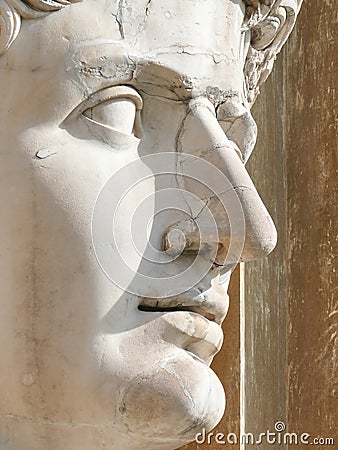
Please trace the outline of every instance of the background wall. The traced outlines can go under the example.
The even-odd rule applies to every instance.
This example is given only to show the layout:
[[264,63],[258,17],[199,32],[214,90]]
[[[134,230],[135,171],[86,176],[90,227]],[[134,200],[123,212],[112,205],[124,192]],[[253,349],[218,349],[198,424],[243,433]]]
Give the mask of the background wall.
[[330,0],[307,0],[294,34],[286,49],[286,118],[285,133],[286,155],[287,197],[287,362],[288,379],[287,418],[291,428],[320,436],[330,436],[337,431],[337,348],[337,304],[338,296],[334,297],[334,289],[337,284],[334,275],[334,258],[337,253],[337,209],[336,171],[337,167],[337,101],[334,90],[337,85],[337,2]]
[[[259,137],[255,151],[248,165],[248,169],[278,228],[279,240],[276,250],[267,259],[242,266],[240,279],[237,269],[230,291],[231,305],[229,316],[224,323],[226,337],[223,349],[216,359],[214,366],[225,386],[228,398],[227,410],[222,421],[216,428],[217,433],[238,432],[240,424],[243,432],[259,433],[274,429],[275,421],[284,421],[289,432],[308,433],[313,437],[335,437],[337,418],[337,303],[334,297],[335,277],[334,267],[337,192],[335,188],[337,159],[336,101],[334,87],[337,82],[335,40],[337,4],[334,0],[304,0],[296,26],[283,51],[278,57],[273,73],[265,84],[253,110],[259,129]],[[190,450],[227,448],[214,444],[191,444],[183,449]],[[266,445],[243,445],[242,449],[263,449]],[[240,350],[239,333],[241,333],[242,355],[241,367],[239,359]],[[329,449],[335,447],[323,445],[317,448]],[[276,445],[272,448],[285,449],[284,445]],[[241,415],[238,411],[241,397]]]
[[[232,276],[229,289],[230,303],[229,311],[226,319],[223,325],[224,337],[224,343],[222,349],[216,356],[213,362],[212,366],[214,370],[220,378],[225,389],[227,400],[227,404],[225,413],[221,421],[216,428],[216,431],[224,434],[233,433],[239,434],[240,428],[240,424],[239,420],[240,414],[240,269],[238,265]],[[222,447],[205,444],[192,443],[181,448],[188,450],[223,448]],[[239,445],[233,445],[230,447],[234,450],[239,450]]]

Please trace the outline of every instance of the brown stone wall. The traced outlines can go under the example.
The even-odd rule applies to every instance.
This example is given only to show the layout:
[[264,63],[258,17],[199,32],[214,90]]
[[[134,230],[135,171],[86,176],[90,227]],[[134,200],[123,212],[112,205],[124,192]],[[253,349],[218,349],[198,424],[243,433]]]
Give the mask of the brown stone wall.
[[[243,277],[242,310],[242,339],[244,346],[244,361],[241,372],[243,396],[242,413],[242,431],[258,435],[268,430],[273,431],[275,422],[285,420],[287,391],[286,384],[287,371],[286,366],[286,315],[287,277],[286,186],[286,152],[284,140],[285,119],[284,74],[284,55],[280,55],[275,65],[274,70],[267,82],[253,110],[253,114],[258,125],[259,134],[254,154],[248,164],[248,170],[274,221],[278,232],[278,243],[273,253],[259,261],[245,264]],[[247,445],[251,449],[262,448],[262,445]],[[279,449],[286,448],[279,445]]]
[[[288,312],[287,324],[288,402],[288,425],[296,430],[303,430],[315,436],[332,436],[337,430],[337,383],[338,379],[337,366],[337,300],[334,296],[334,289],[337,284],[335,277],[335,265],[337,225],[337,175],[337,101],[334,88],[338,85],[337,68],[337,2],[330,0],[309,0],[304,3],[299,22],[287,47],[286,74],[286,107],[287,111],[285,137],[287,152],[286,170],[287,174],[287,200]],[[335,448],[332,446],[322,446],[318,448]],[[338,438],[336,434],[336,446],[338,446]]]
[[[256,433],[273,430],[275,421],[283,420],[290,432],[309,433],[313,437],[336,437],[337,409],[337,304],[334,298],[334,256],[336,252],[336,206],[337,130],[335,123],[337,109],[334,88],[337,83],[337,74],[335,41],[337,2],[329,0],[305,0],[295,28],[276,64],[273,74],[263,88],[254,110],[260,132],[257,147],[248,167],[276,223],[279,234],[279,243],[274,253],[265,260],[246,265],[244,277],[244,312],[245,370],[242,374],[245,397],[242,412],[246,430]],[[280,449],[309,448],[304,444],[295,445],[275,445]],[[246,445],[245,449],[261,449],[262,445]],[[321,445],[317,448],[335,448],[330,445]]]

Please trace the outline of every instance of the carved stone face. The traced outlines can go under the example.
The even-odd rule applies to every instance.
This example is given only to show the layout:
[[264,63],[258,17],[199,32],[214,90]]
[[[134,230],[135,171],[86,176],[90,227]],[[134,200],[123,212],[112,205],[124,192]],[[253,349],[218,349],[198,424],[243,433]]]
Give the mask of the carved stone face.
[[[1,425],[2,441],[11,440],[21,449],[39,449],[38,435],[57,443],[55,448],[99,448],[101,442],[114,449],[175,448],[192,439],[201,428],[212,428],[225,411],[223,387],[209,366],[222,341],[221,323],[227,312],[226,292],[229,275],[237,259],[250,260],[268,253],[275,244],[275,229],[243,165],[240,154],[246,159],[254,146],[256,130],[244,96],[245,33],[241,32],[245,9],[242,1],[110,1],[86,0],[37,20],[24,21],[20,35],[0,60],[1,224],[2,245],[1,254],[0,380],[1,392],[0,416],[10,415]],[[235,236],[233,253],[225,259],[231,236]],[[196,227],[202,229],[202,238],[197,238]]]

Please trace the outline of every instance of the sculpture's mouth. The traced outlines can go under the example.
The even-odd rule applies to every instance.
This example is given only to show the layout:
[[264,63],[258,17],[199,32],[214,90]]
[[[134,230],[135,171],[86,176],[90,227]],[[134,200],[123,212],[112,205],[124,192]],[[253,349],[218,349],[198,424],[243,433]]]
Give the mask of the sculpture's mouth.
[[167,306],[169,307],[162,306],[160,301],[158,301],[158,306],[152,306],[145,304],[141,303],[138,307],[139,311],[150,312],[172,312],[179,311],[194,312],[201,315],[210,321],[216,322],[215,321],[215,314],[209,313],[205,311],[202,307],[196,306],[186,306],[182,304],[177,304],[177,306]]
[[139,304],[138,309],[143,312],[153,314],[162,318],[174,333],[165,334],[164,339],[176,344],[178,347],[182,348],[205,363],[210,365],[213,357],[220,350],[223,340],[223,333],[220,325],[226,314],[227,310],[227,303],[224,290],[222,289],[218,291],[212,288],[205,293],[190,299],[185,297],[160,299],[144,298]]
[[214,283],[211,288],[203,293],[189,292],[183,294],[178,297],[170,297],[161,299],[155,298],[143,298],[139,304],[138,309],[144,312],[175,312],[179,311],[194,312],[219,325],[222,323],[227,313],[228,307],[227,295],[225,290],[221,284]]

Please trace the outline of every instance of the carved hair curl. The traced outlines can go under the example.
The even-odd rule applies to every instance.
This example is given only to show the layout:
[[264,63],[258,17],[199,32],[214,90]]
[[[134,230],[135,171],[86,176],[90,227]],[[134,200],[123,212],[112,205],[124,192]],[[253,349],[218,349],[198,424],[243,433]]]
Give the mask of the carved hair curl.
[[246,97],[249,105],[253,104],[259,92],[259,88],[265,81],[271,72],[276,57],[282,48],[293,28],[302,2],[304,0],[244,0],[246,7],[246,14],[244,24],[244,30],[250,30],[250,43],[248,47],[244,69],[244,73],[246,89]]
[[71,4],[82,0],[0,0],[0,55],[4,53],[11,45],[19,33],[21,25],[21,19],[32,19],[41,17],[51,12],[59,10]]

